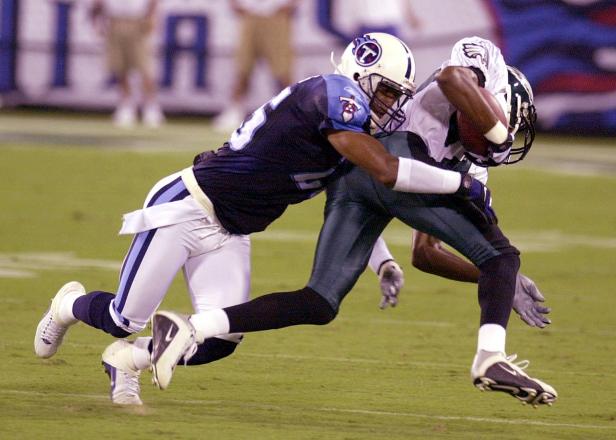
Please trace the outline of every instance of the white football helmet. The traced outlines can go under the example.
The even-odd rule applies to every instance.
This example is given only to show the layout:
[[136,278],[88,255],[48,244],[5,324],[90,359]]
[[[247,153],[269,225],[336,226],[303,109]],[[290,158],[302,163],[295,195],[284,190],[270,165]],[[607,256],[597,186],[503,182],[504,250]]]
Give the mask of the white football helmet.
[[393,35],[375,32],[367,34],[353,40],[346,48],[342,55],[340,63],[336,64],[332,56],[335,72],[356,81],[369,100],[371,112],[371,126],[374,131],[380,130],[386,133],[390,133],[396,130],[405,121],[405,116],[402,110],[403,105],[410,99],[415,91],[415,62],[411,51],[406,44]]

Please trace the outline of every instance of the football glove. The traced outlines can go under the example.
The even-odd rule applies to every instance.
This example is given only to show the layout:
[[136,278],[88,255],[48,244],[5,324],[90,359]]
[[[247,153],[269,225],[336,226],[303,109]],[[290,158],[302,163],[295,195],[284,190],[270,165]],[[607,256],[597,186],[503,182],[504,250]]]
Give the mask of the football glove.
[[469,174],[462,174],[460,187],[454,195],[458,197],[461,201],[460,205],[464,214],[476,225],[480,227],[485,227],[490,225],[497,224],[498,220],[494,211],[491,205],[492,199],[490,190],[478,180],[474,178]]
[[530,326],[544,328],[552,321],[544,315],[550,313],[551,309],[540,304],[546,300],[533,281],[519,272],[516,279],[516,286],[513,304],[513,308],[523,321]]
[[404,284],[404,274],[400,266],[393,260],[387,260],[381,264],[378,271],[382,296],[379,308],[384,309],[389,306],[394,307],[398,304],[398,295]]

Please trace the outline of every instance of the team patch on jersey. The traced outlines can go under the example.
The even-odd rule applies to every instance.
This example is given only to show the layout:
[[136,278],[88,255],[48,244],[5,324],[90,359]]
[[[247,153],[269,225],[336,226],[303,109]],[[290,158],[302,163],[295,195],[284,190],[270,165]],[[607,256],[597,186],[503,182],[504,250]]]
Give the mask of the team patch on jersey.
[[373,65],[380,59],[382,52],[381,46],[376,40],[366,35],[362,37],[354,39],[354,46],[353,53],[355,56],[357,64],[363,67],[367,67]]
[[486,47],[482,45],[475,43],[465,43],[461,46],[463,46],[463,51],[466,57],[471,58],[477,58],[483,65],[487,66],[488,62],[488,55]]
[[339,99],[342,104],[342,111],[341,115],[344,122],[348,122],[352,120],[359,109],[359,106],[355,100],[353,94],[349,97],[345,97],[341,96]]

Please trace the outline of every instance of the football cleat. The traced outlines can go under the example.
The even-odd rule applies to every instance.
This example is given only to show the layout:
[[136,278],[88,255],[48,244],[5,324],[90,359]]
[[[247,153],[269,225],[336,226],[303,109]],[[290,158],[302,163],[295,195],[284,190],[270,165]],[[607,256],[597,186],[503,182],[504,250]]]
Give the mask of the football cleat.
[[185,316],[173,312],[165,311],[159,311],[154,316],[152,322],[152,363],[153,381],[156,386],[161,389],[166,389],[169,385],[176,365],[181,359],[185,363],[194,355],[197,350],[197,344],[195,340],[195,330],[193,326]]
[[142,405],[143,403],[140,397],[140,385],[139,383],[140,371],[135,368],[132,353],[132,343],[124,340],[117,340],[107,347],[102,355],[102,364],[110,380],[110,396],[112,403],[120,405]]
[[37,356],[43,358],[48,358],[54,355],[61,343],[66,332],[71,325],[77,322],[76,320],[66,321],[62,321],[59,315],[61,302],[68,296],[80,296],[85,294],[85,289],[83,285],[75,281],[71,281],[63,286],[57,293],[52,300],[51,305],[39,323],[36,330],[34,341],[34,348]]
[[479,389],[483,391],[499,391],[507,393],[523,402],[525,404],[531,404],[534,408],[541,404],[545,404],[551,406],[556,400],[558,395],[555,389],[551,386],[535,378],[530,377],[523,371],[530,362],[526,360],[514,364],[517,355],[506,356],[502,353],[497,353],[488,357],[479,363],[477,367],[473,366],[471,373],[474,385]]

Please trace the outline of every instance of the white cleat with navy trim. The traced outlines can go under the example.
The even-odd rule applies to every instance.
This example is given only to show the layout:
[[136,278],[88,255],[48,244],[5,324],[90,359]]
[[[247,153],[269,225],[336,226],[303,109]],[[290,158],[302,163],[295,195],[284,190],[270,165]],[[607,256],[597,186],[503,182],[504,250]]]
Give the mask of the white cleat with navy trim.
[[85,288],[80,282],[72,281],[62,286],[52,300],[49,308],[39,323],[36,330],[34,341],[34,349],[37,356],[43,358],[48,358],[53,356],[57,351],[62,342],[64,336],[69,327],[78,321],[74,318],[68,321],[60,319],[60,307],[63,300],[68,296],[80,296],[85,294]]
[[140,371],[135,368],[132,352],[132,343],[125,340],[117,340],[107,347],[102,355],[102,364],[110,380],[110,398],[113,403],[119,405],[142,405],[143,403],[140,397],[140,382],[139,384]]

